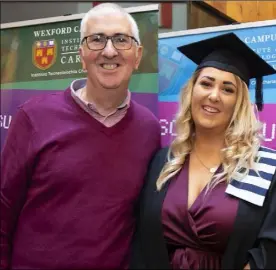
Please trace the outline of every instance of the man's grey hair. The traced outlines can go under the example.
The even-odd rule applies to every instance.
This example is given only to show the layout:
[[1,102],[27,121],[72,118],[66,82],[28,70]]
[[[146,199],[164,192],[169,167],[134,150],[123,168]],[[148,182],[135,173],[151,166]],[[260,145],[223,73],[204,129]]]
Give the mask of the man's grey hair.
[[115,15],[121,14],[125,16],[128,20],[130,24],[131,28],[132,34],[136,40],[137,40],[139,45],[141,44],[139,34],[139,30],[136,22],[134,19],[125,9],[118,5],[114,3],[104,3],[96,6],[92,8],[86,13],[81,22],[80,29],[80,34],[81,42],[85,36],[87,32],[87,25],[89,20],[98,16],[103,15],[108,15],[117,14]]

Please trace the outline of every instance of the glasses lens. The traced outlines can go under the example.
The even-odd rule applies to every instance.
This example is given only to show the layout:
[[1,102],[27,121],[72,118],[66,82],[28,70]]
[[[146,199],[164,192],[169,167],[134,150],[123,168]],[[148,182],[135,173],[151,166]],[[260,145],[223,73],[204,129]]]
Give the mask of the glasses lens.
[[131,37],[121,34],[120,35],[116,35],[112,37],[113,46],[117,49],[120,50],[125,50],[130,49],[132,44],[132,40]]
[[103,35],[92,35],[87,37],[87,44],[89,48],[89,49],[94,50],[100,50],[104,48],[106,43],[106,37]]

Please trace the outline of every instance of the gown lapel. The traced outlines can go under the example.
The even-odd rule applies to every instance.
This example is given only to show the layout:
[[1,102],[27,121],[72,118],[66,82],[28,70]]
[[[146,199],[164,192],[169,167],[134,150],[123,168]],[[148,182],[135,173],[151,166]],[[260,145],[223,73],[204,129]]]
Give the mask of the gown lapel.
[[145,221],[142,225],[143,232],[142,243],[146,260],[150,264],[147,266],[151,269],[171,269],[169,259],[165,241],[163,234],[163,229],[161,215],[162,211],[162,207],[165,196],[168,189],[169,183],[167,183],[160,192],[153,190],[150,196],[146,196],[147,200],[144,209],[144,218],[141,219]]

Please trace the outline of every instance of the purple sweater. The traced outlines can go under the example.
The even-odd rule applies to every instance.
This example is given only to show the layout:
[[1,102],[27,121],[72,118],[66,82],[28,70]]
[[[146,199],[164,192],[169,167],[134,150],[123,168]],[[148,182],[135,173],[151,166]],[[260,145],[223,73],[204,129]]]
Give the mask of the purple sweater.
[[88,114],[71,98],[70,89],[63,92],[33,99],[22,106],[12,121],[2,155],[1,168],[1,267],[24,269],[124,269],[128,267],[128,254],[135,223],[134,206],[142,186],[150,159],[160,146],[160,127],[158,121],[149,110],[132,101],[125,117],[113,127],[107,128]]

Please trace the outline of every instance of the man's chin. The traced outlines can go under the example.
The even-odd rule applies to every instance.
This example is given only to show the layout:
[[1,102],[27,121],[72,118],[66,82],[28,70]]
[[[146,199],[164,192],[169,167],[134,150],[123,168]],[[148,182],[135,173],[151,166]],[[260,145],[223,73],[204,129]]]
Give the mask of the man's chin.
[[114,90],[118,89],[122,87],[122,84],[114,83],[101,83],[101,86],[105,89],[110,90]]
[[120,86],[120,85],[102,85],[103,88],[107,90],[116,90],[121,87]]

